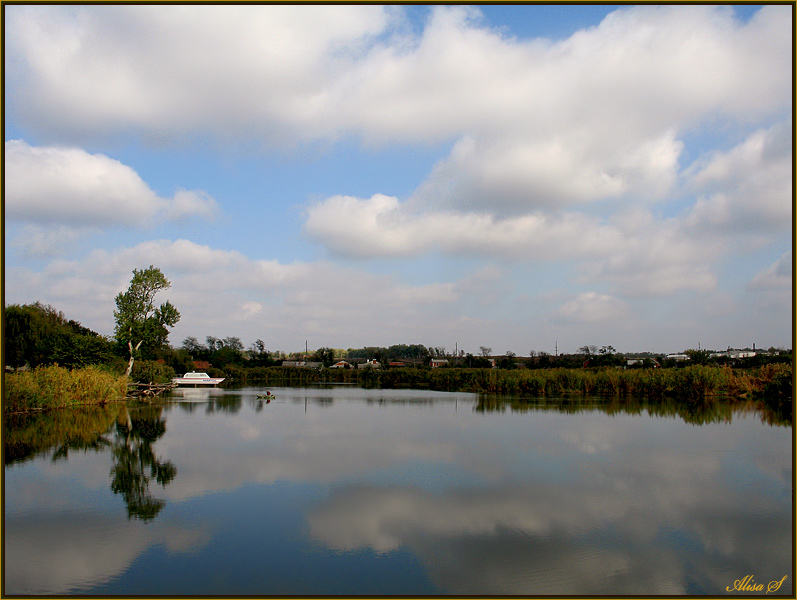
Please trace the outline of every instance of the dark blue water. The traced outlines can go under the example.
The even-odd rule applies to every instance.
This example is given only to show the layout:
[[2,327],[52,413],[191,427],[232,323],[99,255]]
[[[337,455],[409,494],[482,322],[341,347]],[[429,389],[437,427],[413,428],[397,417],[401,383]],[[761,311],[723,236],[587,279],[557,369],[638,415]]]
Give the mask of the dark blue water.
[[775,594],[792,594],[792,427],[746,404],[696,411],[680,405],[653,410],[573,403],[509,404],[469,394],[341,388],[273,389],[277,399],[267,403],[256,399],[261,389],[176,390],[172,404],[55,415],[6,424],[4,594],[253,595],[641,595],[724,594],[746,575],[763,585],[787,577]]

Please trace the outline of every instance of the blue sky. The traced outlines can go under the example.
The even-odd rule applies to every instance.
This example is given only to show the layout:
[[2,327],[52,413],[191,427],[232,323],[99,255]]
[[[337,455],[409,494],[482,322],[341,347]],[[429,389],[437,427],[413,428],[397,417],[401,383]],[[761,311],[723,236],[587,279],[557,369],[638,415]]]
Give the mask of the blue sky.
[[173,283],[167,297],[183,314],[169,339],[177,347],[188,336],[240,337],[246,346],[261,338],[270,350],[336,347],[414,343],[466,350],[571,352],[586,344],[631,351],[792,345],[792,7],[699,5],[401,6],[148,5],[6,6],[5,239],[5,304],[41,301],[105,335],[113,333],[113,297],[126,288],[134,269],[157,265]]

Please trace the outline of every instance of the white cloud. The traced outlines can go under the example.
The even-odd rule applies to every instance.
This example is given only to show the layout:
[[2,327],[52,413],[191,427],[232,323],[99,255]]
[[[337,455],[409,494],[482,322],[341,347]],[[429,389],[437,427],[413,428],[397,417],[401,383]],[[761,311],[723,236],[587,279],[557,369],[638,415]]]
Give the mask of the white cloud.
[[441,211],[412,212],[411,203],[401,203],[397,198],[376,194],[369,199],[341,196],[332,197],[309,208],[304,229],[306,234],[337,254],[359,258],[379,256],[410,257],[437,250],[449,255],[487,255],[516,258],[522,260],[547,259],[604,255],[609,248],[621,242],[618,231],[596,218],[577,213],[550,215],[539,212],[511,217],[501,218],[489,213]]
[[20,84],[12,97],[15,107],[40,129],[79,135],[102,135],[134,126],[158,138],[198,130],[226,136],[232,132],[279,140],[333,138],[350,131],[378,143],[393,141],[440,141],[469,132],[524,130],[527,142],[541,137],[550,143],[557,131],[569,136],[583,127],[605,135],[585,152],[598,159],[597,149],[609,149],[605,165],[621,164],[625,151],[688,122],[719,114],[758,115],[789,106],[790,83],[783,75],[791,71],[791,31],[788,7],[765,6],[748,25],[739,25],[728,8],[708,6],[641,6],[615,11],[600,24],[559,43],[510,40],[485,27],[474,7],[435,7],[420,36],[408,34],[396,9],[378,6],[244,6],[11,7],[7,14],[11,77]]
[[687,173],[689,187],[703,193],[687,216],[686,225],[697,235],[732,233],[772,234],[790,230],[792,221],[793,177],[793,148],[791,123],[779,123],[766,130],[758,130],[741,143],[727,152],[715,152],[708,159],[693,166]]
[[263,304],[256,302],[245,302],[241,308],[247,316],[255,315],[262,312],[263,308]]
[[565,303],[557,310],[554,316],[555,319],[564,322],[591,323],[615,321],[628,316],[629,308],[625,302],[611,296],[594,292],[580,293],[576,298]]
[[[206,546],[212,535],[200,524],[171,521],[160,528],[153,528],[134,521],[121,522],[96,510],[82,515],[79,520],[66,512],[40,519],[24,518],[7,518],[4,526],[6,542],[16,550],[6,560],[5,586],[16,594],[37,596],[64,593],[77,589],[110,581],[127,571],[132,563],[150,548],[163,544],[170,552],[189,552]],[[47,569],[40,569],[41,560],[52,566]],[[100,536],[106,543],[96,543]],[[55,495],[64,492],[52,490]]]
[[67,226],[45,226],[29,224],[23,227],[19,234],[10,238],[8,245],[20,249],[22,256],[33,259],[46,258],[53,258],[61,255],[66,247],[70,246],[86,232]]
[[178,190],[171,201],[166,211],[166,218],[172,221],[180,221],[191,217],[214,218],[218,211],[218,206],[215,200],[204,192],[198,191]]
[[162,198],[152,191],[133,169],[103,154],[93,154],[77,148],[31,146],[20,140],[5,141],[5,190],[6,214],[9,219],[44,224],[68,225],[74,227],[120,225],[140,226],[150,224],[160,216],[177,221],[194,216],[210,216],[216,212],[216,201],[201,191],[180,191],[171,199]]
[[749,289],[756,290],[791,290],[793,282],[792,279],[792,252],[786,252],[776,262],[764,270],[755,275],[748,285]]
[[[272,260],[253,260],[238,252],[215,249],[186,240],[156,240],[112,251],[96,250],[78,260],[60,260],[49,263],[41,272],[15,266],[7,271],[7,299],[10,303],[40,301],[52,304],[76,320],[102,333],[112,333],[113,298],[127,287],[133,270],[153,264],[162,270],[173,286],[162,294],[180,309],[182,317],[175,330],[173,340],[178,346],[181,336],[228,335],[276,340],[282,348],[293,349],[298,343],[294,338],[314,323],[322,323],[318,345],[345,344],[354,335],[361,344],[394,343],[396,339],[425,338],[441,327],[439,309],[452,306],[462,296],[456,282],[409,285],[391,276],[370,274],[324,262],[283,264]],[[380,341],[372,339],[374,330],[379,332]]]
[[394,11],[380,6],[130,6],[22,9],[8,12],[9,46],[15,68],[11,76],[20,82],[13,99],[16,109],[40,130],[72,136],[103,135],[118,128],[140,128],[142,135],[162,140],[196,130],[209,130],[224,137],[254,129],[262,134],[279,137],[296,134],[296,123],[308,123],[326,102],[325,84],[358,53],[363,42],[382,32]]
[[[285,148],[352,138],[377,148],[393,144],[437,144],[452,148],[406,198],[380,186],[367,191],[333,190],[307,209],[303,232],[337,258],[425,258],[460,267],[470,260],[533,268],[541,260],[559,276],[609,295],[575,298],[559,317],[588,321],[591,315],[610,317],[620,301],[693,291],[704,295],[718,286],[717,262],[729,255],[789,234],[792,188],[791,122],[775,125],[792,107],[792,26],[789,6],[762,6],[746,25],[727,6],[644,6],[619,8],[599,24],[558,42],[509,38],[485,26],[477,7],[435,7],[419,32],[408,26],[401,6],[65,6],[7,6],[7,105],[12,122],[35,139],[98,148],[101,141],[124,142],[129,133],[146,146],[163,145],[182,150],[196,140]],[[152,263],[175,274],[186,323],[222,330],[231,306],[241,307],[239,323],[279,328],[287,337],[302,329],[346,334],[347,326],[363,331],[435,331],[451,336],[455,324],[475,323],[474,315],[457,312],[469,286],[479,291],[473,306],[505,289],[513,274],[501,273],[495,286],[474,286],[472,277],[421,286],[325,263],[293,263],[252,259],[243,254],[179,240],[149,242],[109,252],[98,251],[75,262],[60,261],[39,272],[12,266],[13,296],[24,301],[45,297],[65,311],[80,307],[79,289],[105,305],[126,283],[131,270]],[[37,226],[13,241],[27,257],[51,255],[90,226],[140,226],[165,219],[208,218],[217,211],[216,202],[201,190],[184,190],[162,198],[130,167],[107,155],[64,146],[38,146],[6,141],[6,206],[8,218]],[[737,146],[710,154],[691,166],[681,163],[716,132]],[[97,304],[74,317],[107,324],[108,309]],[[739,131],[754,131],[745,141],[733,141]],[[46,231],[58,233],[58,245],[47,241]]]

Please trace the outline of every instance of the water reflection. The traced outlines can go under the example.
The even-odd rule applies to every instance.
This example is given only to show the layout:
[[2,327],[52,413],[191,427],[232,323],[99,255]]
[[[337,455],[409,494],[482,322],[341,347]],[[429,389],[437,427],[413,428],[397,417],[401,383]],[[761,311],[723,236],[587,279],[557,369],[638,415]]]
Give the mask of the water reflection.
[[169,461],[161,461],[155,454],[153,444],[166,433],[166,421],[161,416],[163,410],[162,406],[147,406],[132,410],[123,407],[117,420],[114,440],[111,446],[114,460],[111,472],[111,488],[114,494],[121,494],[126,504],[128,517],[149,521],[155,518],[165,505],[165,500],[153,498],[150,489],[150,484],[155,482],[164,487],[174,479],[177,473],[176,467]]
[[560,398],[521,399],[498,396],[482,395],[475,407],[475,411],[485,413],[507,411],[517,412],[540,411],[552,411],[571,414],[587,411],[601,411],[610,415],[621,414],[646,415],[658,417],[676,417],[691,425],[704,425],[714,423],[731,423],[734,416],[757,415],[764,424],[788,427],[792,426],[792,403],[778,401],[710,398],[690,399],[667,398],[651,400],[635,397],[604,397],[576,396]]
[[4,416],[3,427],[4,461],[5,465],[25,462],[40,454],[48,452],[54,448],[60,448],[55,452],[61,457],[67,457],[70,450],[94,449],[99,451],[98,445],[107,445],[104,437],[116,419],[117,407],[111,405],[100,407],[86,407],[42,413],[21,414]]
[[177,469],[170,461],[162,461],[156,455],[153,444],[166,433],[166,422],[163,416],[163,405],[127,406],[123,404],[116,406],[90,407],[7,417],[4,421],[4,456],[6,465],[26,462],[37,456],[51,454],[51,460],[55,463],[68,460],[71,453],[111,453],[112,459],[110,489],[124,499],[128,517],[149,521],[155,518],[165,505],[165,500],[153,498],[150,484],[157,483],[163,488],[175,478]]
[[[7,591],[11,593],[290,595],[665,595],[718,594],[748,573],[764,583],[789,576],[779,594],[792,593],[792,467],[790,415],[769,411],[761,402],[688,403],[609,399],[516,401],[468,394],[352,389],[278,389],[268,405],[256,396],[265,390],[246,388],[239,390],[183,390],[168,404],[23,423],[5,433],[8,493],[6,497]],[[69,555],[61,569],[57,554]],[[128,519],[118,504],[123,496]]]
[[[164,488],[176,477],[177,469],[171,462],[158,457],[154,444],[168,433],[163,406],[112,405],[5,417],[3,441],[6,467],[3,492],[6,505],[4,524],[5,549],[4,566],[5,585],[8,592],[33,595],[78,593],[112,581],[126,571],[137,558],[153,547],[162,546],[170,552],[185,553],[205,545],[209,538],[207,526],[171,519],[158,528],[147,527],[166,505],[165,499],[153,497],[152,486]],[[118,520],[118,502],[104,503],[102,488],[114,497],[123,497],[128,522]]]

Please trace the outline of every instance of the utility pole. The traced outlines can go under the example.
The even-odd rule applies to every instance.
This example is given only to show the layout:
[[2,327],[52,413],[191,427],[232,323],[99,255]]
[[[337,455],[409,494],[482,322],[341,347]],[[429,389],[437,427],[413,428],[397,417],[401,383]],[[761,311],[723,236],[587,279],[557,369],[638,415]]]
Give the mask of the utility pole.
[[558,339],[555,343],[555,356],[559,357],[558,356]]

